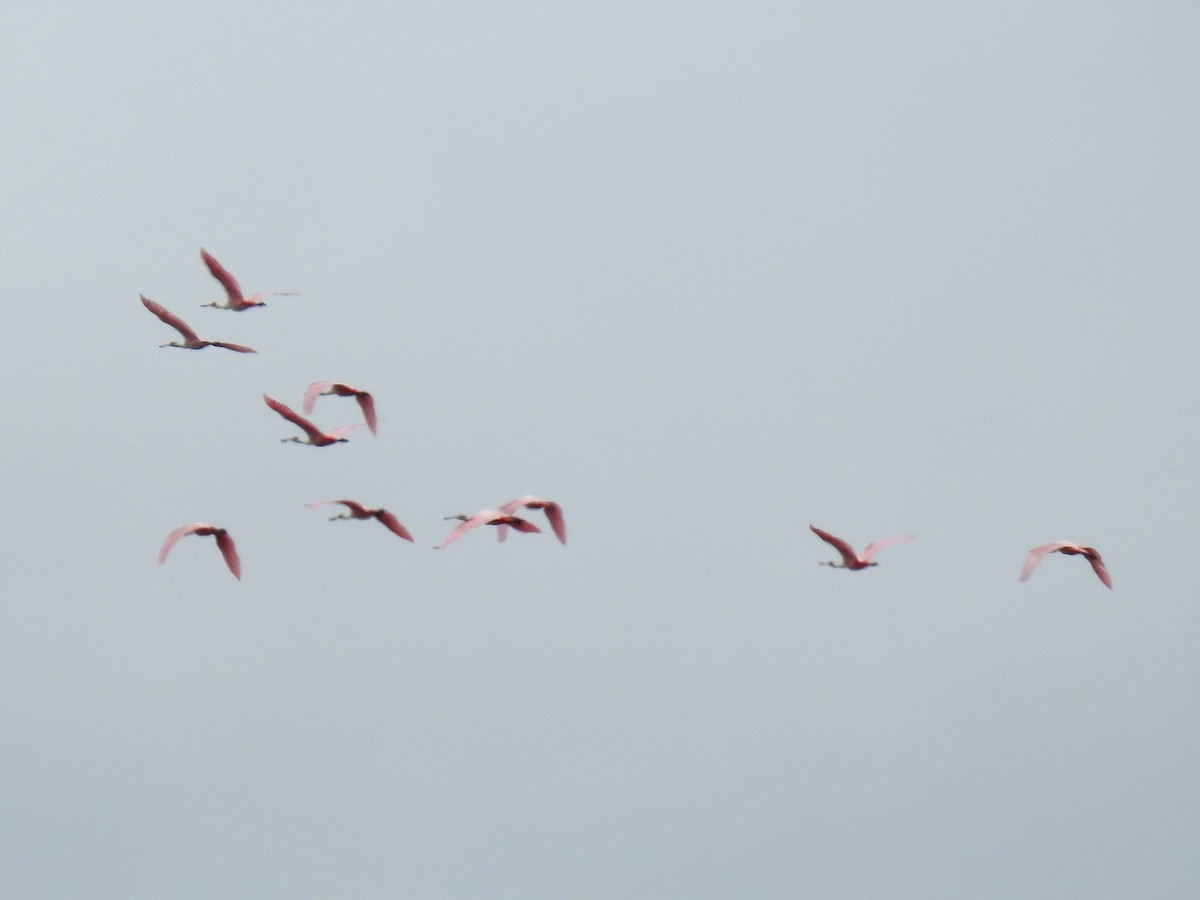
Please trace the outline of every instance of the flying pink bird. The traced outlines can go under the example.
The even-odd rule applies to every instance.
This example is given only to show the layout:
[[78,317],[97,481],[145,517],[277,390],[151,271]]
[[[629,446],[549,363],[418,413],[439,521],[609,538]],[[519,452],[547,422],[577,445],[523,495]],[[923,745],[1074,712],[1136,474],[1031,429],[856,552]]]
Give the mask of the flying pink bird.
[[239,311],[266,305],[262,298],[266,296],[295,296],[296,292],[263,291],[245,297],[236,279],[211,255],[201,248],[201,256],[210,272],[222,285],[227,295],[227,302],[223,304],[215,302],[206,304],[202,306]]
[[446,517],[446,519],[457,519],[462,521],[436,549],[444,548],[470,530],[481,524],[486,524],[496,526],[506,525],[526,533],[539,533],[540,529],[528,521],[513,515],[505,514],[495,510],[484,510],[470,517],[463,514]]
[[209,346],[222,348],[241,353],[257,353],[250,347],[225,342],[202,340],[196,334],[184,321],[155,301],[141,294],[141,301],[145,307],[163,322],[178,331],[183,338],[183,342],[170,342],[160,347],[176,347],[190,349],[202,349]]
[[306,415],[311,414],[318,396],[333,395],[345,397],[355,397],[372,434],[377,434],[376,424],[377,424],[373,398],[369,392],[358,389],[343,383],[331,381],[321,381],[310,384],[305,392],[303,409]]
[[1019,579],[1026,582],[1034,569],[1047,554],[1058,552],[1067,555],[1082,555],[1088,560],[1099,579],[1107,588],[1112,589],[1112,580],[1098,551],[1093,548],[1066,541],[1055,541],[1030,550]]
[[[566,534],[565,521],[559,504],[533,495],[527,495],[511,501],[498,508],[500,512],[506,515],[510,515],[514,513],[520,508],[543,510],[558,540],[565,546],[566,540]],[[506,537],[507,525],[500,525],[497,530],[498,540],[503,541]]]
[[270,408],[289,421],[301,428],[306,434],[307,438],[293,437],[281,439],[281,442],[293,442],[321,447],[330,445],[334,443],[349,441],[343,435],[359,427],[363,427],[365,423],[343,426],[327,433],[323,432],[309,420],[299,415],[287,406],[263,393],[263,397],[266,403]]
[[335,521],[341,519],[366,519],[375,518],[396,535],[412,543],[413,539],[409,531],[399,521],[394,514],[384,509],[370,509],[353,500],[326,500],[305,504],[309,509],[336,503],[347,506],[348,512],[331,517],[329,521]]
[[810,529],[819,537],[834,547],[842,557],[842,562],[823,562],[819,564],[832,567],[858,570],[877,565],[872,559],[875,554],[889,545],[914,539],[915,535],[891,538],[874,542],[868,545],[861,555],[857,554],[847,542],[810,524]]
[[164,563],[170,550],[179,540],[188,535],[193,534],[204,536],[215,536],[217,545],[231,573],[240,581],[240,561],[232,538],[225,529],[205,523],[192,523],[176,529],[167,536],[161,549],[158,559],[159,564]]

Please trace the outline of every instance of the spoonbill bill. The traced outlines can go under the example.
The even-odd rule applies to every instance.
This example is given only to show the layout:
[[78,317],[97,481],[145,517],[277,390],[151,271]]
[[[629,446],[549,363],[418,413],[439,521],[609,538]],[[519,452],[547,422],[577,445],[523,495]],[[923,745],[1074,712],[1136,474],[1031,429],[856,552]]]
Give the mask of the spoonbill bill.
[[871,559],[882,549],[890,545],[914,539],[916,535],[909,535],[881,540],[867,545],[861,555],[857,554],[847,542],[810,524],[810,529],[819,537],[834,547],[842,557],[842,562],[829,561],[820,563],[831,567],[855,570],[860,570],[879,564]]
[[334,443],[349,441],[343,435],[359,427],[363,427],[366,423],[359,423],[352,425],[339,427],[327,433],[322,431],[310,421],[296,413],[286,405],[270,397],[264,393],[263,398],[267,405],[273,410],[286,419],[299,427],[306,433],[306,437],[292,437],[281,439],[281,442],[293,442],[321,447],[330,445]]
[[1095,573],[1103,584],[1111,590],[1112,580],[1098,551],[1091,547],[1087,547],[1076,543],[1064,541],[1055,541],[1035,548],[1029,552],[1020,576],[1019,580],[1024,581],[1028,580],[1032,572],[1044,557],[1051,553],[1057,552],[1067,555],[1082,555],[1088,560]]
[[241,353],[257,353],[254,349],[241,345],[218,341],[201,340],[196,334],[181,318],[170,312],[157,302],[141,294],[141,301],[145,307],[163,322],[178,331],[183,338],[182,342],[174,341],[159,346],[164,347],[176,347],[190,349],[202,349],[209,346],[222,348]]
[[212,275],[222,284],[227,296],[227,301],[223,304],[214,302],[202,306],[233,310],[238,312],[255,307],[266,306],[262,298],[266,296],[296,296],[297,292],[264,291],[245,296],[235,278],[211,255],[201,247],[202,259]]
[[306,415],[311,414],[318,396],[334,395],[345,397],[355,397],[370,430],[373,435],[377,434],[377,423],[373,398],[369,392],[358,389],[343,383],[331,381],[319,381],[309,385],[305,392],[303,409]]
[[[506,515],[511,515],[521,508],[543,510],[556,536],[562,545],[566,545],[566,531],[565,522],[560,504],[532,495],[527,495],[511,501],[499,507],[499,511]],[[497,533],[498,540],[503,541],[506,537],[507,525],[499,525]]]
[[392,532],[401,538],[413,542],[411,534],[401,522],[390,512],[382,508],[371,509],[350,499],[316,501],[305,505],[309,508],[315,508],[336,503],[344,505],[348,511],[339,515],[331,517],[329,521],[335,521],[341,519],[366,519],[375,518]]
[[446,520],[456,519],[462,521],[436,549],[444,548],[455,541],[468,531],[482,524],[497,526],[510,526],[519,531],[527,533],[539,533],[540,529],[528,521],[519,517],[494,510],[483,510],[473,516],[462,514],[446,517]]
[[233,539],[224,528],[205,523],[192,523],[180,527],[171,532],[166,538],[159,553],[158,564],[164,563],[171,549],[179,540],[188,535],[194,534],[202,536],[215,536],[217,545],[231,573],[240,581],[240,560]]

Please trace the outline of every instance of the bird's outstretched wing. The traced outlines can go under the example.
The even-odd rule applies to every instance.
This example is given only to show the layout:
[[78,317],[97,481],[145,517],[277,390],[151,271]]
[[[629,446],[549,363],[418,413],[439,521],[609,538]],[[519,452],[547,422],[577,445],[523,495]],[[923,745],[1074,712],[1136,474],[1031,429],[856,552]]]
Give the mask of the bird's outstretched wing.
[[1064,541],[1055,541],[1032,549],[1029,553],[1018,580],[1024,581],[1028,580],[1033,571],[1043,558],[1050,553],[1066,548],[1072,548],[1083,549],[1072,542]]
[[170,551],[177,542],[184,537],[202,529],[214,528],[210,524],[197,522],[185,525],[178,528],[169,533],[162,546],[158,558],[158,563],[164,563]]
[[810,530],[823,540],[833,546],[843,558],[843,562],[848,566],[857,563],[858,559],[852,547],[844,540],[814,526],[810,522]]
[[874,555],[884,548],[897,543],[904,542],[914,539],[916,535],[905,535],[907,536],[889,538],[874,542],[867,545],[862,554],[861,559],[865,562],[870,562]]
[[310,384],[306,390],[303,399],[303,408],[306,415],[311,414],[318,396],[328,387],[336,383],[332,381],[318,381]]
[[442,549],[457,540],[465,533],[483,523],[489,521],[497,515],[495,511],[488,510],[477,514],[464,520],[456,527],[452,531],[435,549]]
[[373,397],[369,392],[363,391],[359,391],[356,395],[356,399],[366,421],[367,426],[373,435],[377,434],[377,423]]
[[245,301],[240,287],[236,279],[213,257],[202,248],[201,253],[202,258],[212,276],[221,283],[231,303],[240,304]]
[[195,332],[180,318],[155,301],[140,294],[142,304],[164,323],[177,330],[186,341],[198,341],[199,339]]
[[312,440],[319,440],[325,437],[324,433],[308,420],[296,413],[286,405],[270,397],[264,393],[263,398],[267,405],[273,410],[286,419],[299,427],[307,433]]
[[236,579],[240,580],[240,560],[232,537],[223,529],[218,529],[215,533],[217,545],[229,569]]
[[1094,571],[1101,581],[1107,588],[1112,589],[1112,580],[1098,552],[1093,551],[1093,555],[1088,555],[1087,557]]
[[402,538],[414,543],[413,537],[403,524],[401,524],[395,515],[385,510],[379,510],[374,514],[378,520],[393,533]]
[[247,346],[218,341],[210,342],[212,346],[230,350],[241,353],[257,353],[257,351]]

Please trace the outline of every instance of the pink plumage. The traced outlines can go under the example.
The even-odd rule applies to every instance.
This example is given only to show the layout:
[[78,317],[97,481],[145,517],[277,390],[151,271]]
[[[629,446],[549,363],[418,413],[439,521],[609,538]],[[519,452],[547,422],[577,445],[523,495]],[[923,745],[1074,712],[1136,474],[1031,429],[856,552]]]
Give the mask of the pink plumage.
[[341,499],[318,501],[306,505],[310,508],[315,508],[335,503],[343,505],[349,510],[341,515],[331,517],[330,521],[341,519],[364,519],[375,518],[396,535],[411,542],[414,540],[407,528],[402,524],[394,514],[382,508],[372,509],[352,500]]
[[173,546],[184,537],[193,534],[203,536],[214,536],[218,547],[228,568],[235,577],[240,581],[240,560],[233,540],[226,529],[206,523],[192,523],[176,529],[167,536],[162,546],[158,559],[159,564],[164,563]]
[[1106,587],[1112,589],[1112,580],[1098,551],[1093,548],[1066,541],[1056,541],[1035,548],[1029,552],[1021,573],[1019,580],[1024,581],[1028,579],[1033,571],[1046,555],[1056,552],[1066,555],[1082,555],[1088,560],[1097,576]]
[[332,381],[320,381],[311,383],[305,391],[303,408],[306,414],[311,414],[318,396],[338,396],[355,398],[364,416],[367,425],[372,434],[377,434],[377,422],[373,397],[369,392],[354,387],[344,383]]
[[879,563],[872,561],[873,556],[885,547],[898,543],[914,539],[916,535],[909,535],[881,540],[868,544],[861,555],[856,553],[848,542],[810,524],[810,530],[837,550],[842,558],[842,562],[822,562],[821,564],[836,568],[843,568],[851,570],[861,570]]

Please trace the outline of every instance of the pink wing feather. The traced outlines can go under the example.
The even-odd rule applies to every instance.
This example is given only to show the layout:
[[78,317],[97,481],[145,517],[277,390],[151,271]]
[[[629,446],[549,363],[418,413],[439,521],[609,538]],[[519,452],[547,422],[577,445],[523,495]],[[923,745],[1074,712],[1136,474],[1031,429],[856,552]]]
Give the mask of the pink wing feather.
[[361,391],[356,395],[356,399],[365,417],[367,426],[373,435],[377,435],[377,423],[372,394],[365,391]]
[[305,414],[311,414],[317,398],[324,389],[336,383],[332,381],[318,381],[310,384],[304,393],[303,407]]
[[890,538],[870,543],[864,550],[861,559],[865,562],[869,562],[875,554],[886,547],[897,543],[904,542],[915,539],[915,535],[906,535],[906,536]]
[[1043,558],[1051,552],[1055,552],[1065,547],[1079,548],[1079,545],[1065,541],[1055,541],[1030,550],[1022,570],[1019,580],[1026,581]]
[[186,341],[198,341],[199,339],[195,332],[180,318],[166,309],[160,304],[140,294],[143,305],[164,323],[177,330]]
[[[280,415],[303,430],[313,439],[322,439],[325,435],[313,423],[296,413],[286,405],[270,397],[264,393],[263,397],[266,404]],[[352,428],[357,426],[349,426]]]
[[413,542],[413,538],[408,530],[399,521],[394,514],[383,510],[376,511],[375,517],[392,532],[403,539]]
[[236,579],[240,580],[240,560],[233,540],[227,531],[219,530],[215,535],[218,548],[222,554],[229,569]]
[[845,564],[850,565],[857,563],[858,559],[852,547],[845,541],[833,535],[814,526],[810,522],[810,529],[819,537],[834,547],[842,557]]
[[234,303],[243,303],[244,299],[241,289],[236,279],[213,257],[202,248],[201,255],[203,260],[213,277],[221,283],[230,301]]
[[202,528],[212,528],[206,523],[192,523],[180,527],[169,533],[163,544],[158,557],[158,563],[161,564],[165,561],[170,551],[177,542],[184,537]]

